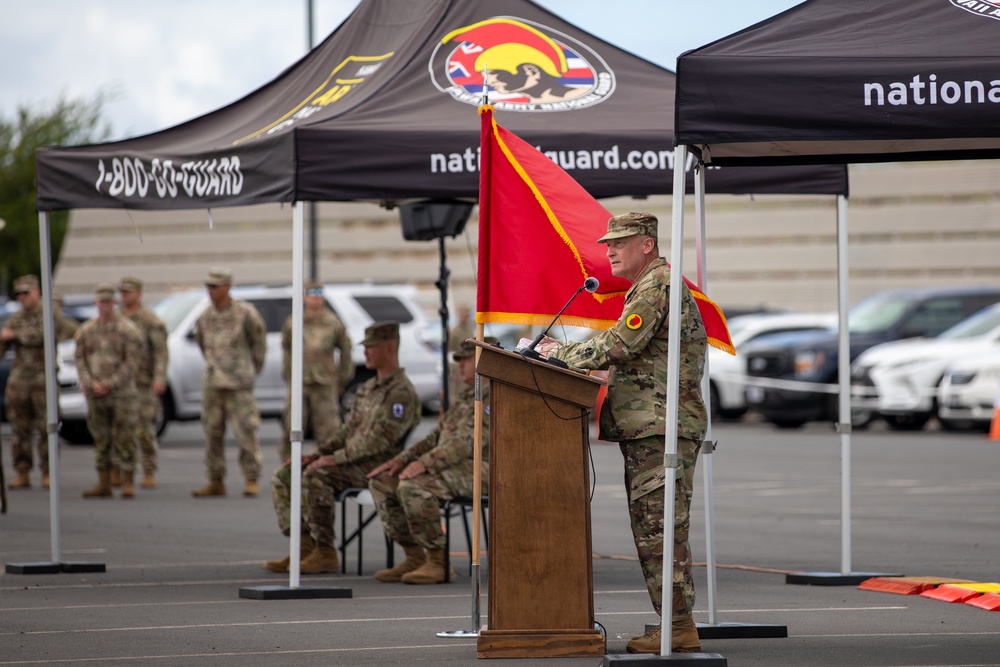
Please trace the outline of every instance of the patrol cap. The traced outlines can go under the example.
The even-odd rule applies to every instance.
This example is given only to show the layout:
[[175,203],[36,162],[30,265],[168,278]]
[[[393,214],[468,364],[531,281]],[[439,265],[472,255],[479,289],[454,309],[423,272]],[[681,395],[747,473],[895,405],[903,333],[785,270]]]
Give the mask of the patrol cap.
[[382,322],[375,323],[366,328],[365,333],[365,337],[361,342],[362,345],[368,346],[391,341],[399,341],[399,322]]
[[114,301],[115,299],[116,290],[114,285],[110,283],[99,283],[95,289],[95,299],[98,301]]
[[636,235],[643,235],[657,238],[658,220],[654,215],[646,212],[632,212],[615,216],[608,220],[607,233],[596,242],[603,243],[613,239],[623,238]]
[[215,267],[211,269],[205,282],[205,286],[212,286],[231,285],[233,276],[231,269],[218,267]]
[[[466,358],[475,356],[476,346],[472,341],[472,339],[467,339],[462,342],[452,355],[454,361],[459,361]],[[496,345],[499,341],[494,337],[486,337],[483,342],[489,345]]]
[[126,276],[121,279],[119,283],[119,290],[124,291],[141,291],[143,287],[143,283],[138,277],[132,276]]
[[37,276],[30,274],[16,278],[13,284],[13,292],[15,296],[22,293],[26,293],[34,289],[39,289],[39,281]]

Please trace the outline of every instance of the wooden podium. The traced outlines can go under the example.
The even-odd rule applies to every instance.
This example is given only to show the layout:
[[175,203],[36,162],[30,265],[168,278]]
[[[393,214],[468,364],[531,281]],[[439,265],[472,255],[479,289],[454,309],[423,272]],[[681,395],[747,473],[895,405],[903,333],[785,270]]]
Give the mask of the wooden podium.
[[600,388],[605,384],[602,380],[545,363],[526,359],[519,354],[477,342],[482,349],[476,372],[490,380],[490,485],[488,620],[477,641],[478,658],[572,657],[603,656],[606,651],[605,637],[595,626],[594,617],[590,503],[589,416]]

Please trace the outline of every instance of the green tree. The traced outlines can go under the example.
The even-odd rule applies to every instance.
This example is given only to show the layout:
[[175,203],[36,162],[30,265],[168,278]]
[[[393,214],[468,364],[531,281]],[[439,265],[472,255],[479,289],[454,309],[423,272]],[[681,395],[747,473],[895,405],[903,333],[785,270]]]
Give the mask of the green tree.
[[[19,107],[13,119],[0,117],[0,218],[7,223],[0,231],[0,293],[8,292],[13,279],[24,274],[40,274],[41,265],[35,181],[36,177],[35,149],[47,145],[74,145],[99,141],[109,136],[109,129],[101,119],[104,96],[98,93],[92,100],[60,98],[51,109],[38,111],[24,106]],[[53,269],[57,263],[68,226],[68,211],[54,211],[49,216],[50,223]]]

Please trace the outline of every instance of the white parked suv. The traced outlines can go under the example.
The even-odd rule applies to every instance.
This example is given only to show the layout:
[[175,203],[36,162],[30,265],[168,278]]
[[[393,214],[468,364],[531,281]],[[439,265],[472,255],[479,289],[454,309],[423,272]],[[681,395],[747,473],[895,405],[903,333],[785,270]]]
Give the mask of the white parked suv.
[[947,368],[938,390],[938,419],[942,427],[949,430],[956,430],[962,428],[976,428],[989,430],[994,413],[996,403],[1000,395],[1000,347],[997,351],[988,354],[980,353],[971,354],[955,361]]
[[746,383],[746,361],[741,351],[742,346],[761,337],[769,335],[812,330],[829,330],[835,328],[838,320],[836,313],[755,313],[728,318],[727,323],[736,352],[735,356],[713,347],[709,347],[708,362],[710,385],[710,396],[713,418],[738,419],[748,410],[745,397]]
[[[356,374],[344,397],[345,407],[350,405],[357,387],[373,375],[365,366],[363,348],[360,344],[366,327],[377,321],[400,321],[400,364],[415,387],[426,411],[437,411],[440,404],[441,360],[423,341],[421,333],[427,326],[426,318],[415,301],[415,287],[361,283],[324,285],[324,293],[328,305],[344,323],[354,344],[353,359],[356,366]],[[194,420],[200,417],[203,358],[193,336],[196,320],[211,303],[204,288],[174,293],[164,298],[153,309],[164,322],[168,332],[168,389],[164,399],[164,420]],[[281,376],[281,328],[292,309],[292,287],[233,286],[232,297],[252,303],[262,315],[267,331],[267,353],[264,367],[255,384],[255,394],[263,417],[279,417],[283,409],[287,388]],[[62,426],[61,434],[68,442],[91,442],[85,423],[86,409],[85,399],[79,389],[74,360],[74,342],[61,344],[59,377]]]
[[988,307],[954,325],[936,337],[899,340],[873,346],[857,357],[852,366],[852,408],[856,411],[870,410],[883,418],[893,430],[920,430],[938,411],[938,389],[944,378],[946,369],[953,361],[972,355],[986,355],[993,352],[1000,352],[1000,303]]

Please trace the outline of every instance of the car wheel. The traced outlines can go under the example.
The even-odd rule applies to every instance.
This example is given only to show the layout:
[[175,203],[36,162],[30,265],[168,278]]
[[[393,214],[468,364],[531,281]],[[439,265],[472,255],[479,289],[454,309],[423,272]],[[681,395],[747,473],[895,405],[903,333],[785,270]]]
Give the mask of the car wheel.
[[722,419],[730,421],[739,421],[747,412],[747,408],[737,408],[735,409],[725,409],[720,411]]
[[169,410],[167,405],[170,400],[168,393],[162,399],[159,404],[159,409],[153,424],[154,433],[158,439],[166,431],[168,423],[168,418]]
[[939,422],[942,430],[951,432],[971,430],[975,430],[974,424],[968,420],[959,420],[945,419],[938,417]]
[[94,441],[85,421],[66,421],[61,424],[59,435],[68,443],[72,445],[93,445]]
[[710,383],[709,387],[710,415],[711,422],[719,421],[722,414],[722,411],[719,402],[719,393],[714,383]]
[[872,410],[858,409],[852,409],[851,414],[851,424],[853,429],[866,430],[875,420],[877,416],[876,412]]
[[912,413],[903,415],[885,415],[884,418],[891,430],[898,431],[914,431],[921,430],[929,420],[931,416],[930,413]]

